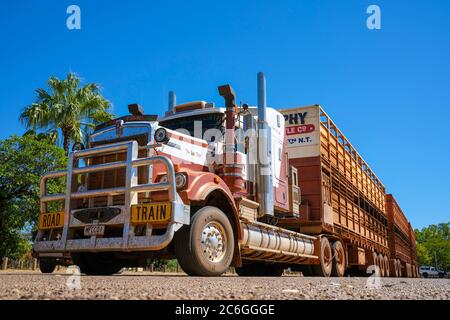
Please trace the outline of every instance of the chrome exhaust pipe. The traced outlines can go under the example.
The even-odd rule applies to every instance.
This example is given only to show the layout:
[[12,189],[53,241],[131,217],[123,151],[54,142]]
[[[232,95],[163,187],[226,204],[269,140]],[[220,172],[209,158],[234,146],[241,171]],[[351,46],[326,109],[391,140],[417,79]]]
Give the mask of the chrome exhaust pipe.
[[243,237],[241,243],[242,249],[247,250],[261,252],[269,252],[274,254],[278,254],[282,256],[294,256],[308,258],[312,257],[314,254],[314,242],[316,238],[273,226],[255,222],[251,223],[242,223]]
[[174,107],[175,109],[176,103],[176,93],[173,91],[169,91],[168,111],[169,112],[175,112]]
[[272,163],[272,148],[271,129],[267,122],[267,115],[266,111],[267,107],[266,96],[266,80],[264,75],[261,71],[258,75],[258,119],[257,123],[258,133],[258,158],[257,181],[257,199],[260,205],[259,210],[259,217],[266,216],[264,215],[273,216],[274,214],[273,186]]

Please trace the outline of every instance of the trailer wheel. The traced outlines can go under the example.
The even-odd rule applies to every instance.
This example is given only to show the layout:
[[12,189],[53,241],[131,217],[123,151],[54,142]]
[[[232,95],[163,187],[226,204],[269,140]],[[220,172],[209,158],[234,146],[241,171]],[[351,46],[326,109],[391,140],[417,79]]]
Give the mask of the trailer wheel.
[[344,248],[341,242],[337,241],[333,243],[332,247],[333,253],[332,276],[337,277],[343,277],[346,269],[345,253]]
[[276,264],[256,263],[251,263],[249,264],[244,264],[239,268],[235,268],[236,273],[240,276],[251,277],[281,277],[285,269],[281,266]]
[[394,276],[398,278],[399,277],[399,273],[397,261],[395,258],[393,261],[393,264]]
[[378,265],[380,269],[380,277],[385,277],[385,271],[384,258],[382,254],[379,254],[378,257]]
[[45,274],[49,274],[53,273],[56,267],[56,261],[49,259],[43,259],[39,260],[39,267],[41,272]]
[[332,257],[333,257],[332,249],[328,239],[326,237],[322,237],[321,239],[320,246],[320,251],[319,256],[320,264],[312,266],[313,271],[314,275],[322,277],[329,277],[331,274],[333,261]]
[[384,256],[384,261],[383,261],[385,269],[385,275],[386,277],[390,277],[390,271],[389,260],[387,256]]
[[374,266],[379,268],[379,266],[378,255],[374,252],[372,252],[372,265],[374,265]]
[[232,227],[228,218],[220,209],[211,206],[207,206],[197,211],[192,217],[190,225],[185,225],[175,233],[174,242],[175,254],[182,268],[188,275],[195,276],[219,276],[226,272],[230,265],[233,257],[234,249],[234,236]]
[[402,277],[402,270],[401,261],[398,259],[396,259],[397,266],[398,272],[398,277]]

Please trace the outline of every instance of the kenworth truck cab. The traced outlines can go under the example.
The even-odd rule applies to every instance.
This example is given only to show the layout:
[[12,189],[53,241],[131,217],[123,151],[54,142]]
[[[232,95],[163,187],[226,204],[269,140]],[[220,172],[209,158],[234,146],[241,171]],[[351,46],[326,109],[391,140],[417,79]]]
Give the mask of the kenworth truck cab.
[[[69,156],[68,170],[46,174],[41,181],[41,211],[36,238],[33,247],[34,255],[39,258],[41,271],[50,274],[58,264],[75,264],[87,275],[111,275],[126,267],[144,266],[149,258],[177,258],[183,270],[189,275],[204,276],[219,276],[233,265],[239,275],[256,276],[280,276],[286,266],[303,264],[318,265],[326,277],[331,261],[322,257],[321,236],[311,236],[278,227],[277,220],[296,216],[301,201],[299,188],[291,179],[293,170],[288,164],[283,114],[266,106],[265,79],[261,72],[258,76],[258,107],[237,106],[233,89],[228,85],[219,87],[219,92],[225,101],[225,107],[217,108],[212,104],[200,101],[176,105],[174,93],[170,94],[168,112],[162,117],[145,115],[139,105],[129,105],[130,115],[99,125],[90,138],[88,145],[76,144]],[[53,179],[64,179],[66,188],[62,194],[49,194],[47,182]]]

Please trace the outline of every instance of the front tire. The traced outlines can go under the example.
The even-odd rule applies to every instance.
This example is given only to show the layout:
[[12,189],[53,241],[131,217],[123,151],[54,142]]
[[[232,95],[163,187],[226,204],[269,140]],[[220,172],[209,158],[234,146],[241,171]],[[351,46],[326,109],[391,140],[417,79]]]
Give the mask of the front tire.
[[181,267],[188,275],[195,276],[219,276],[226,272],[232,261],[234,250],[234,236],[232,227],[228,218],[219,208],[208,206],[199,210],[192,216],[190,225],[185,225],[175,233],[174,242],[175,254]]

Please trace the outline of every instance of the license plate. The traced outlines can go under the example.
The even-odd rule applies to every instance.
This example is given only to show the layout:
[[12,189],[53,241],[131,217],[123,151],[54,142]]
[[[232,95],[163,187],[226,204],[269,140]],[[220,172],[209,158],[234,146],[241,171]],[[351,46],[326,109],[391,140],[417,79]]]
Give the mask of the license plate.
[[133,205],[131,208],[131,222],[135,224],[149,223],[152,224],[165,224],[169,222],[171,217],[171,203],[154,203],[156,204],[151,204]]
[[41,214],[39,218],[38,229],[43,230],[45,230],[57,228],[62,228],[64,224],[64,213],[62,212],[56,212],[52,213],[49,213]]
[[94,225],[92,226],[85,226],[84,229],[84,236],[99,236],[104,235],[105,230],[105,226]]

